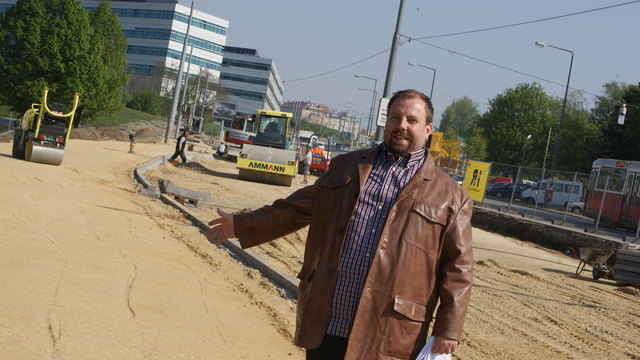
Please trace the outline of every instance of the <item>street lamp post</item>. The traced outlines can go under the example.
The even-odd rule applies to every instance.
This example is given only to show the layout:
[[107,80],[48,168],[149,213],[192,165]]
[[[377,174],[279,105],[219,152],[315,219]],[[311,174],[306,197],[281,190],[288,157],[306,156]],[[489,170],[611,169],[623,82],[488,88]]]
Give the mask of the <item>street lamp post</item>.
[[541,42],[537,41],[534,43],[538,47],[544,47],[546,46],[563,51],[571,53],[571,58],[568,76],[564,97],[558,129],[557,136],[554,147],[552,158],[551,170],[554,171],[557,165],[557,161],[560,144],[560,140],[563,128],[563,124],[565,113],[568,92],[571,75],[572,67],[574,56],[574,51]]
[[370,117],[368,121],[367,128],[367,135],[368,137],[371,130],[371,129],[373,121],[375,106],[375,101],[377,97],[377,79],[370,77],[355,74],[354,76],[357,78],[363,78],[371,80],[375,81],[374,82],[374,86],[373,90],[372,103],[370,110]]
[[526,151],[526,146],[527,142],[531,137],[533,135],[529,134],[526,138],[523,145],[522,158],[521,162],[522,166],[526,165],[524,164]]
[[375,99],[377,98],[376,91],[374,90],[363,88],[358,88],[358,90],[363,91],[368,91],[373,93],[373,97],[372,102],[370,108],[367,126],[366,128],[367,134],[367,139],[370,135],[370,133],[373,116],[373,113],[375,105]]
[[409,63],[408,61],[408,65],[412,66],[416,66],[425,68],[429,69],[433,71],[433,74],[431,88],[429,98],[432,99],[432,97],[434,86],[435,79],[436,73],[436,69],[413,62],[410,61]]

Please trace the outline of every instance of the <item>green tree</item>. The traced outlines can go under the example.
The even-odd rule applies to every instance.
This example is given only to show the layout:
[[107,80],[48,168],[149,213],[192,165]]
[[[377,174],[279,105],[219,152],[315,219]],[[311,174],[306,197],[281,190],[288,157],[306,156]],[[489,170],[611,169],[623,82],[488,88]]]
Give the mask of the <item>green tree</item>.
[[92,40],[92,44],[101,48],[97,50],[101,55],[98,60],[98,71],[94,72],[95,79],[91,79],[96,83],[104,85],[95,89],[96,94],[90,94],[95,97],[92,100],[101,106],[96,111],[108,111],[122,107],[124,95],[124,88],[128,82],[126,57],[127,39],[123,33],[121,25],[116,15],[111,12],[111,1],[101,1],[93,12],[90,13],[90,24],[93,30]]
[[[600,157],[605,157],[624,160],[640,160],[640,141],[637,140],[640,136],[640,84],[636,85],[610,83],[605,86],[605,96],[598,99],[596,108],[592,110],[592,113],[600,125],[601,133],[597,143],[598,154],[593,159]],[[627,112],[625,119],[624,124],[618,124],[618,118],[619,110],[622,104],[626,104]]]
[[465,96],[465,97],[453,101],[452,104],[447,107],[442,114],[442,117],[439,128],[442,129],[452,128],[458,136],[466,139],[469,135],[472,124],[476,122],[480,115],[476,104],[469,98]]
[[465,145],[463,149],[463,157],[470,160],[474,160],[481,161],[486,159],[488,155],[487,142],[484,136],[483,132],[481,128],[473,124],[465,141]]
[[[559,153],[557,167],[560,170],[575,171],[589,173],[592,166],[593,161],[588,139],[593,140],[598,136],[599,130],[597,125],[589,113],[585,100],[576,93],[570,93],[567,103]],[[550,143],[550,152],[552,145]],[[558,119],[560,115],[557,115]]]
[[[488,153],[487,160],[511,164],[520,164],[523,146],[527,146],[527,153],[531,153],[532,157],[527,156],[526,165],[531,166],[541,166],[546,144],[548,128],[556,124],[557,118],[553,115],[558,112],[559,105],[557,101],[546,95],[539,84],[520,84],[513,88],[508,89],[489,101],[489,110],[479,118],[478,125],[481,128],[488,145],[487,149]],[[526,140],[528,135],[532,135],[531,139]]]
[[75,91],[81,94],[80,104],[84,109],[84,116],[90,116],[100,111],[107,111],[113,109],[115,105],[111,99],[114,89],[122,88],[125,84],[122,77],[116,77],[120,83],[107,85],[115,77],[103,73],[117,71],[105,66],[117,64],[108,58],[113,56],[118,50],[105,44],[106,39],[114,39],[123,34],[99,30],[94,31],[91,25],[88,11],[81,8],[80,2],[73,0],[18,0],[16,4],[0,15],[0,59],[2,63],[0,70],[0,101],[11,106],[18,111],[23,111],[33,103],[39,101],[44,86],[50,87],[50,101],[71,103]]
[[164,114],[163,103],[163,99],[156,91],[149,89],[150,90],[145,90],[137,94],[133,95],[130,101],[125,105],[129,108],[145,112],[151,114],[160,116]]

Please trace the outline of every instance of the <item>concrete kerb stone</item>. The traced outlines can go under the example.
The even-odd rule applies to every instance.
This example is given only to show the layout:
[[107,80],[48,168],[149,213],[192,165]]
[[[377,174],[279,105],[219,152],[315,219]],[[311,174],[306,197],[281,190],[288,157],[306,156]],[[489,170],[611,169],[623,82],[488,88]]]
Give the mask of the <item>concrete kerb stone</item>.
[[[237,240],[230,239],[220,244],[225,248],[240,258],[245,265],[255,268],[259,271],[267,278],[282,288],[292,296],[296,298],[298,289],[299,280],[285,273],[275,269],[269,262],[254,251],[250,249],[243,249]],[[134,177],[143,187],[146,191],[148,195],[157,194],[156,198],[175,208],[184,214],[203,231],[210,229],[207,222],[198,218],[187,208],[171,197],[160,193],[158,189],[150,183],[148,179],[144,176],[145,172],[158,166],[169,158],[169,155],[165,155],[146,162],[138,166],[134,170]],[[208,157],[213,156],[210,154],[188,154],[186,159],[190,160],[197,157]]]

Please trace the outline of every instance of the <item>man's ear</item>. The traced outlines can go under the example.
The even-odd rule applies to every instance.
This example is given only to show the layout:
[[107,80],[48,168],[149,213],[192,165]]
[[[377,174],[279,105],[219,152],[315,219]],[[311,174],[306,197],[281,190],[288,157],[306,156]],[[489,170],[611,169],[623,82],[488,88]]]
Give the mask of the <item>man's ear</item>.
[[433,125],[434,124],[430,123],[428,125],[427,123],[426,129],[426,133],[427,137],[431,135],[433,131]]

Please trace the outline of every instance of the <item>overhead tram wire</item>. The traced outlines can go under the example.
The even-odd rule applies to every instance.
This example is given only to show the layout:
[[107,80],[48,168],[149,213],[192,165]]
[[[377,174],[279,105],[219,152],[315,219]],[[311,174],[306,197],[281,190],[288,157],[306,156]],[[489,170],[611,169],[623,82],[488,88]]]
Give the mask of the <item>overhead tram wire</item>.
[[[488,97],[486,96],[467,71],[453,54],[450,54],[452,58],[460,69],[464,74],[469,81],[475,88],[478,92],[485,100],[485,102],[488,102]],[[414,6],[424,21],[434,33],[438,33],[430,23],[421,11],[413,0],[412,1]],[[445,48],[449,47],[445,44],[444,40],[438,37],[438,42],[439,40]]]
[[[407,42],[413,41],[414,40],[425,45],[449,52],[450,54],[457,55],[486,64],[529,77],[552,84],[560,86],[565,87],[566,84],[562,84],[551,80],[549,80],[517,70],[501,65],[484,60],[468,55],[433,44],[425,42],[421,40],[414,38],[409,37],[405,35],[400,35],[403,37],[409,39]],[[571,90],[577,91],[597,97],[602,96],[585,90],[570,87]]]
[[[481,29],[438,35],[413,38],[404,35],[400,35],[410,40],[399,43],[402,45],[412,40],[421,42],[421,40],[426,39],[446,37],[486,31],[529,24],[532,23],[547,21],[565,17],[573,16],[591,12],[600,11],[608,9],[632,4],[640,2],[640,0],[635,0],[627,2],[589,10],[540,19],[517,23]],[[283,83],[290,82],[294,82],[306,80],[327,75],[360,63],[382,54],[391,50],[388,48],[372,55],[357,61],[341,67],[318,74],[302,78],[287,80],[283,80]],[[458,52],[453,53],[463,56],[495,66],[501,67],[501,68],[535,78],[537,77],[511,69],[462,54]],[[540,80],[555,84],[562,85],[551,81],[540,78]],[[592,93],[582,90],[578,90],[592,95],[599,96]],[[425,43],[423,44],[440,48],[440,47],[431,44]],[[416,7],[419,13],[420,9]],[[443,49],[450,52],[448,49]]]
[[[323,76],[333,73],[363,62],[387,52],[392,49],[388,48],[367,57],[346,65],[318,74],[306,77],[290,80],[283,80],[283,83],[294,82],[306,80]],[[406,43],[407,41],[399,43],[400,46]]]
[[[589,13],[594,12],[606,10],[613,8],[618,7],[629,5],[636,3],[640,3],[640,0],[635,0],[627,2],[593,9],[582,11],[566,14],[556,16],[533,20],[510,24],[491,27],[479,29],[445,34],[420,37],[414,38],[414,40],[420,40],[445,37],[462,35],[474,33],[494,30],[518,26],[547,21]],[[420,12],[420,9],[416,7],[419,12]]]

